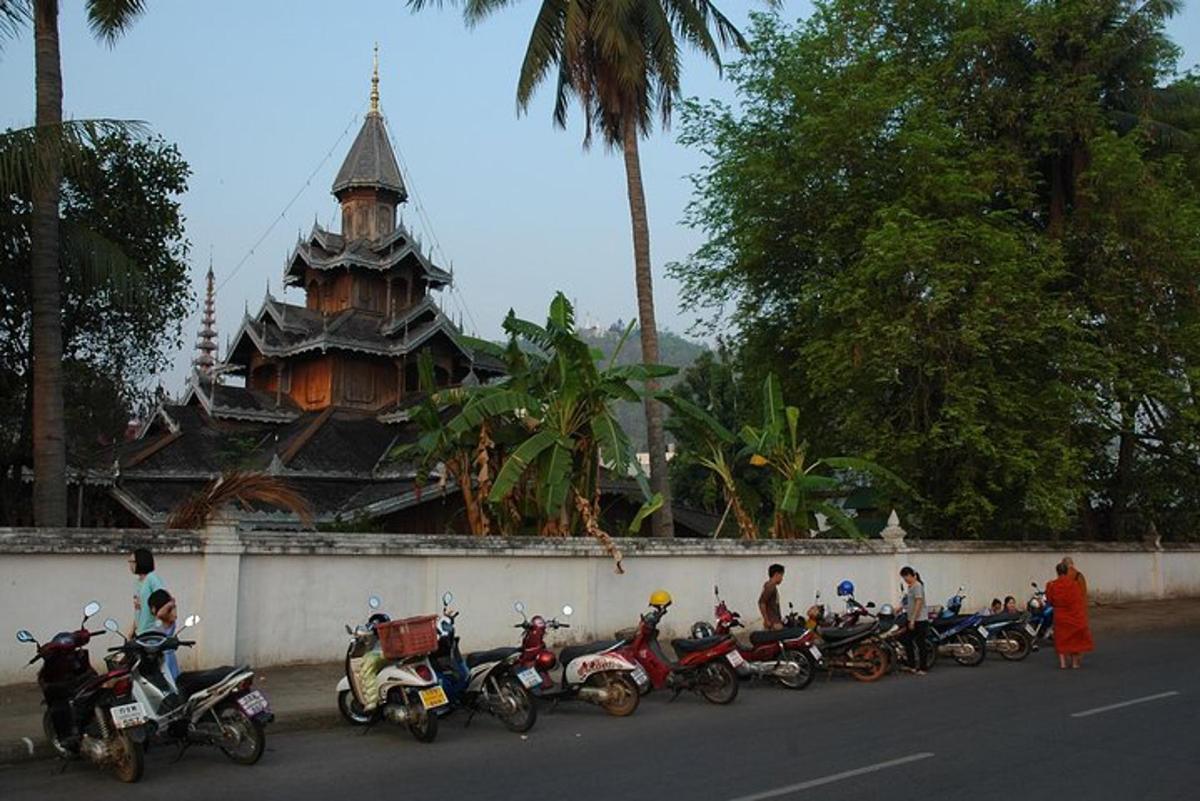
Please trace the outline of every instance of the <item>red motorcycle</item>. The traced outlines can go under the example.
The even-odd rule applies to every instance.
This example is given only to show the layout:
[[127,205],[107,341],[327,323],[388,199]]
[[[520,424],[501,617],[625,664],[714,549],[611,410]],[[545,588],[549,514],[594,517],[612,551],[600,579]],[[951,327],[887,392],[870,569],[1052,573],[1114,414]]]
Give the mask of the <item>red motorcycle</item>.
[[[735,639],[737,650],[746,663],[738,671],[740,675],[771,679],[790,689],[803,689],[813,682],[822,653],[817,646],[815,632],[802,626],[782,629],[750,632],[748,645]],[[715,635],[732,635],[732,628],[743,627],[739,612],[731,611],[720,597],[719,588],[714,585],[716,626]],[[708,624],[698,624],[693,629],[693,636],[704,633],[697,628]]]
[[86,647],[92,637],[104,634],[104,630],[93,632],[86,628],[87,620],[100,611],[100,604],[93,601],[84,606],[82,621],[78,630],[58,633],[46,643],[39,643],[29,631],[22,629],[15,634],[18,641],[35,645],[37,652],[28,664],[43,661],[38,673],[38,682],[46,709],[43,716],[44,735],[59,757],[68,760],[82,757],[113,773],[122,782],[136,782],[141,778],[144,768],[145,710],[131,696],[130,668],[111,664],[108,672],[100,674],[92,668]]
[[697,692],[710,702],[717,704],[728,704],[737,697],[739,687],[736,669],[745,664],[734,640],[729,634],[696,639],[675,639],[671,644],[679,658],[676,662],[667,657],[658,641],[658,626],[672,601],[669,594],[660,590],[650,596],[651,609],[642,615],[636,633],[615,651],[634,661],[642,667],[648,675],[651,686],[656,689],[672,689],[675,698],[685,689]]

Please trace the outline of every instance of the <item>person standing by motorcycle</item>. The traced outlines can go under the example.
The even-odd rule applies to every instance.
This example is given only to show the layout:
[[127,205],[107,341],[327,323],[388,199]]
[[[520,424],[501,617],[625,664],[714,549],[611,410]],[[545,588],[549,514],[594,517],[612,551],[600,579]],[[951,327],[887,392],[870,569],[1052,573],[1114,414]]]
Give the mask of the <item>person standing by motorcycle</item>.
[[907,632],[902,639],[904,643],[913,672],[917,675],[925,675],[925,668],[929,662],[929,624],[927,619],[924,584],[919,574],[910,566],[906,566],[901,569],[900,574],[905,586],[903,598],[901,604],[907,614]]
[[1083,654],[1095,650],[1086,613],[1087,600],[1081,583],[1070,575],[1070,568],[1064,559],[1056,565],[1057,577],[1046,585],[1045,597],[1054,606],[1054,645],[1059,658],[1060,670],[1069,668],[1080,669]]
[[136,577],[133,600],[134,618],[130,633],[131,637],[144,632],[155,630],[157,626],[157,621],[149,606],[149,598],[154,592],[163,588],[163,583],[155,572],[155,561],[150,549],[138,548],[131,553],[127,560],[130,570]]
[[758,600],[758,605],[765,630],[776,630],[784,628],[780,606],[778,586],[782,583],[785,571],[783,565],[777,563],[769,566],[768,571],[768,579],[764,584]]

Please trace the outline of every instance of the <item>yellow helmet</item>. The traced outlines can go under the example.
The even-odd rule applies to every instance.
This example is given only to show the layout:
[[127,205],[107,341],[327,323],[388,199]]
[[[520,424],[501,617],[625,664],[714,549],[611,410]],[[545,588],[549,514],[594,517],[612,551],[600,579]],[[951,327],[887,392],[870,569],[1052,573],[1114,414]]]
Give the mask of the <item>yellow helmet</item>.
[[666,590],[655,590],[650,596],[649,601],[649,605],[659,607],[666,607],[672,603],[671,595]]

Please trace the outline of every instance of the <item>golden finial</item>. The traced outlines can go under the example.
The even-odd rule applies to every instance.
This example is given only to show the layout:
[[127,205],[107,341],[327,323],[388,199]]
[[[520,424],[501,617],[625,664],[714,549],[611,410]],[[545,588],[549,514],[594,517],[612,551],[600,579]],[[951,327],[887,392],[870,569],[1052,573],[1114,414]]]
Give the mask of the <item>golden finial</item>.
[[370,112],[373,114],[379,114],[379,92],[378,88],[379,80],[379,74],[378,43],[376,42],[374,48],[373,73],[371,81],[372,86],[370,96]]

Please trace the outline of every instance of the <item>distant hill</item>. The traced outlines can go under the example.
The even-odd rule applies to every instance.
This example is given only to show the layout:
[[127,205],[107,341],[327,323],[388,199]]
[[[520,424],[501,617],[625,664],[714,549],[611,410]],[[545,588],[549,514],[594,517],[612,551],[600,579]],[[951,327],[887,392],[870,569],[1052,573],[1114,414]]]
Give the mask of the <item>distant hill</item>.
[[[660,362],[678,368],[681,372],[690,366],[708,348],[703,344],[692,341],[672,332],[663,330],[659,335]],[[638,451],[646,451],[646,427],[643,409],[639,404],[621,403],[617,409],[617,417]],[[620,321],[606,328],[600,327],[580,328],[577,333],[586,342],[610,357],[619,343],[626,324]],[[626,341],[617,359],[618,365],[642,362],[638,332],[636,328]],[[677,377],[669,377],[661,383],[667,388],[676,383]]]

